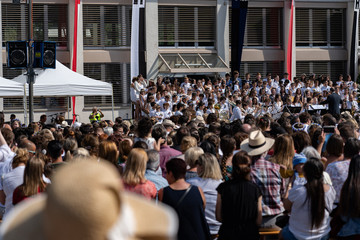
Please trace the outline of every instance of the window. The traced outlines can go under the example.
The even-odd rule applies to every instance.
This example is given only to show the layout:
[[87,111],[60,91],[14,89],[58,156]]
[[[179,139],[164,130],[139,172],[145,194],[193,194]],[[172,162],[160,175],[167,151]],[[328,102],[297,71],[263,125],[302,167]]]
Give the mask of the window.
[[330,79],[333,81],[337,81],[339,74],[345,74],[343,69],[346,69],[346,62],[344,61],[333,61],[329,62],[325,61],[310,62],[306,61],[299,61],[297,62],[296,63],[296,70],[297,74],[295,74],[299,77],[304,73],[308,75],[308,74],[313,73],[317,75],[330,75]]
[[[67,47],[68,38],[67,33],[67,26],[68,12],[67,5],[56,4],[34,4],[33,13],[33,27],[34,39],[36,40],[55,41],[59,47]],[[3,47],[7,41],[28,40],[28,8],[26,4],[2,4],[2,27]]]
[[[283,42],[282,23],[282,8],[248,8],[244,41],[244,47],[281,47]],[[231,36],[232,14],[232,9],[230,6],[229,12],[230,46],[231,44]]]
[[334,46],[341,47],[345,46],[346,37],[345,18],[345,9],[305,9],[298,8],[296,11],[296,46],[317,47],[332,47]]
[[159,46],[164,47],[211,47],[215,46],[216,30],[216,7],[181,7],[159,6],[158,11]]
[[240,68],[240,75],[242,79],[246,73],[250,73],[252,78],[253,80],[258,72],[265,78],[266,74],[266,73],[271,72],[273,77],[276,73],[277,74],[282,77],[284,66],[284,62],[282,61],[270,61],[266,62],[242,62]]
[[104,6],[100,5],[83,5],[83,32],[84,46],[91,47],[109,47],[130,46],[131,42],[131,5],[108,5]]
[[[114,103],[115,106],[125,105],[130,103],[130,63],[111,63],[107,64],[89,63],[84,63],[84,75],[94,79],[108,82],[113,85]],[[84,101],[85,106],[89,107],[98,106],[111,106],[111,96],[85,96]]]
[[[66,111],[67,102],[67,98],[63,97],[34,97],[34,101],[33,103],[34,109],[48,109],[60,111]],[[3,104],[4,108],[4,110],[20,110],[24,109],[23,97],[16,97],[12,98],[4,98]],[[23,72],[23,71],[19,69],[10,69],[5,65],[3,65],[3,77],[7,79],[12,79],[24,73]],[[27,101],[27,109],[29,108],[28,103],[28,98]]]

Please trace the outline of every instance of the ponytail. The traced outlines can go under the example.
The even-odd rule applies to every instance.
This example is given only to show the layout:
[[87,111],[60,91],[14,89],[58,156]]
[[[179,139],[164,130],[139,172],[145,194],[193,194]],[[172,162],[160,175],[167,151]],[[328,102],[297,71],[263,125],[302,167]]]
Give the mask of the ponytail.
[[325,193],[323,183],[324,185],[323,176],[323,165],[318,159],[314,158],[310,158],[304,165],[303,170],[304,170],[307,182],[305,186],[307,194],[307,197],[304,203],[310,204],[311,224],[311,228],[316,228],[320,227],[325,216],[326,205],[325,200]]

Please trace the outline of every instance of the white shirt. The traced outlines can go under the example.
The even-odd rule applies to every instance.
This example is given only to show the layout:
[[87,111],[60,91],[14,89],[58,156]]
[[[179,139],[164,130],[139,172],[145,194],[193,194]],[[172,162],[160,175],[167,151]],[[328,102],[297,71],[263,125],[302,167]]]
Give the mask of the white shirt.
[[25,166],[18,166],[10,172],[4,175],[2,178],[1,184],[4,192],[6,196],[5,203],[5,215],[7,215],[12,208],[13,206],[12,202],[13,198],[13,193],[16,188],[22,184],[23,184],[23,181]]
[[347,109],[352,109],[353,106],[356,110],[358,109],[358,105],[357,101],[347,101]]
[[164,118],[170,118],[172,115],[172,111],[169,109],[165,110],[163,110],[164,116]]
[[242,119],[241,109],[237,106],[233,109],[233,114],[230,119],[231,122],[236,120],[238,119]]
[[184,114],[182,112],[178,111],[176,111],[174,115],[177,116],[182,116]]
[[156,115],[156,109],[153,109],[153,107],[150,111],[149,117],[150,116],[151,117],[155,117]]
[[331,185],[329,190],[325,194],[325,203],[326,209],[324,210],[325,214],[323,221],[320,227],[311,229],[311,212],[309,204],[305,203],[307,196],[306,188],[303,186],[299,186],[290,190],[288,199],[292,202],[291,215],[289,221],[289,229],[298,240],[312,240],[319,239],[326,235],[330,232],[330,218],[329,216],[330,212],[333,208],[333,203],[335,199],[335,190]]
[[15,153],[11,151],[11,150],[7,144],[3,144],[5,145],[0,146],[0,162],[5,162],[7,160],[12,160],[15,155]]
[[207,109],[206,113],[208,114],[213,113],[215,113],[215,109],[213,108],[211,109]]
[[190,83],[186,83],[185,82],[181,83],[181,86],[179,87],[184,88],[186,94],[188,90],[191,86]]
[[221,223],[216,220],[215,213],[217,197],[217,193],[216,189],[222,181],[220,180],[216,180],[209,178],[205,178],[207,179],[197,177],[195,178],[191,178],[187,180],[187,182],[195,186],[196,186],[200,187],[203,191],[206,201],[205,215],[207,222],[208,222],[211,234],[217,234],[221,225]]
[[203,110],[200,110],[196,111],[196,116],[203,116],[204,114]]

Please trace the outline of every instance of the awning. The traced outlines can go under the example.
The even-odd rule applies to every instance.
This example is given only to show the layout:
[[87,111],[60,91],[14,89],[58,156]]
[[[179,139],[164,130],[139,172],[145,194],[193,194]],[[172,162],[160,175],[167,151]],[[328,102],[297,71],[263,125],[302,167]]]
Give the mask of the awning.
[[230,70],[229,66],[225,62],[221,57],[216,54],[210,53],[159,53],[159,72],[162,73],[212,73],[229,72]]

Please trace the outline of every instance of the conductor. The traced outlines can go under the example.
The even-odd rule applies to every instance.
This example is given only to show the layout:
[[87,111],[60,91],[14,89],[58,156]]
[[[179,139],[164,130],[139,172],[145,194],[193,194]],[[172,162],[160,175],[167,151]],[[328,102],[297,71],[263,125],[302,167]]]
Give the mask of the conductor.
[[341,96],[336,93],[335,92],[334,88],[331,88],[330,91],[331,94],[329,95],[325,101],[320,102],[320,104],[328,104],[329,113],[333,115],[336,114],[340,114],[340,105],[342,102]]

